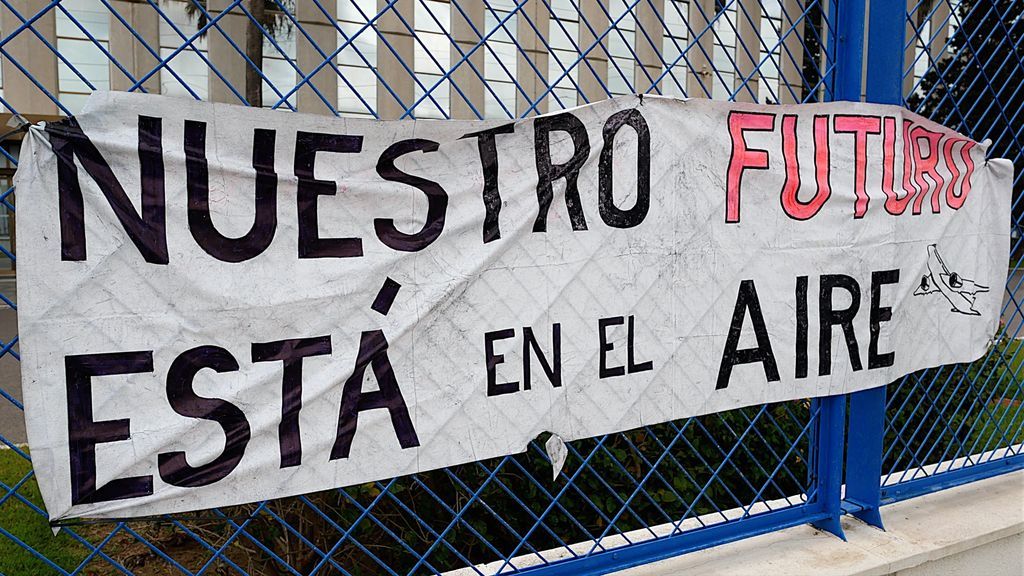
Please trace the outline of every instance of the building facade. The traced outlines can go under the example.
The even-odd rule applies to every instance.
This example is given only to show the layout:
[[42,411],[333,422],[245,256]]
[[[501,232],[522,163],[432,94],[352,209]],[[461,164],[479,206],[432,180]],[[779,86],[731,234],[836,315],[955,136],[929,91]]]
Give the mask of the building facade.
[[[0,31],[6,39],[0,50],[0,97],[6,122],[13,112],[37,122],[80,112],[91,92],[99,90],[135,91],[246,105],[247,34],[259,34],[262,39],[262,106],[303,112],[384,118],[515,118],[575,106],[617,95],[647,93],[765,103],[794,103],[821,99],[835,41],[827,13],[835,3],[792,0],[261,0],[275,25],[272,33],[249,26],[253,0],[5,0],[0,7]],[[930,64],[943,56],[948,30],[957,24],[946,3],[907,1],[919,15],[905,57],[905,95]],[[0,246],[13,251],[15,233],[11,211],[0,201]],[[9,189],[17,151],[16,138],[3,144],[10,157],[0,169],[0,186]]]

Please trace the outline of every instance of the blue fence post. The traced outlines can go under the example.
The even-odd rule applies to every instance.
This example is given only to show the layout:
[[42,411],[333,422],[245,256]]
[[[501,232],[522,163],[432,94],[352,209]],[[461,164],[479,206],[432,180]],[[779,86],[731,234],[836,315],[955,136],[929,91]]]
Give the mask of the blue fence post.
[[860,101],[863,74],[864,36],[866,4],[869,0],[833,0],[832,6],[836,14],[836,47],[833,55],[835,66],[835,75],[833,100],[852,101]]
[[[818,423],[814,467],[818,503],[826,516],[813,524],[818,528],[829,532],[845,540],[840,521],[842,509],[843,461],[845,437],[847,396],[838,395],[818,399],[814,404],[818,410]],[[830,4],[830,13],[835,15],[835,43],[829,43],[829,59],[835,63],[833,88],[830,100],[859,100],[862,80],[866,0],[833,0]]]
[[850,394],[849,410],[849,433],[846,470],[846,488],[845,503],[849,511],[856,517],[870,525],[884,530],[879,510],[882,458],[886,403],[886,387],[880,387]]
[[811,405],[812,413],[817,412],[817,432],[814,439],[815,443],[812,453],[812,465],[816,494],[814,500],[819,513],[825,514],[822,518],[811,523],[817,528],[829,532],[843,540],[846,540],[840,521],[841,515],[844,431],[845,425],[846,397],[842,394],[813,400]]
[[[872,526],[884,529],[879,511],[886,404],[886,387],[880,387],[850,394],[848,443],[846,462],[846,507],[853,515]],[[865,92],[867,102],[900,105],[902,101],[904,34],[906,23],[906,8],[903,2],[871,2],[869,18],[869,35],[867,43],[867,74]]]

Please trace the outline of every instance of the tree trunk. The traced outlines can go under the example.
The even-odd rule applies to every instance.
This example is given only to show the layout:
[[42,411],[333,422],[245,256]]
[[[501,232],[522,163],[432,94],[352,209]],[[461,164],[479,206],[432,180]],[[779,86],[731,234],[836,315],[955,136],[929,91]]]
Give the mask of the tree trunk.
[[248,0],[248,7],[251,17],[247,27],[246,40],[246,55],[252,63],[246,66],[245,89],[245,95],[249,105],[256,107],[262,107],[262,78],[261,74],[263,66],[263,34],[258,23],[262,24],[265,20],[265,0]]

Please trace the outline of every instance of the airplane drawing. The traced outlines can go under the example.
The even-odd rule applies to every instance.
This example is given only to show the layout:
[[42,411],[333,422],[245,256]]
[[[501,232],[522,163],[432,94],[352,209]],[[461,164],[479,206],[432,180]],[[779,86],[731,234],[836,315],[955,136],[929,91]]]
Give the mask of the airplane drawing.
[[920,283],[914,293],[915,296],[939,293],[949,301],[952,306],[951,311],[967,315],[979,316],[980,312],[974,309],[976,294],[990,291],[989,287],[981,285],[969,279],[964,278],[955,272],[950,272],[938,251],[936,245],[932,244],[927,247],[928,255],[927,265],[929,274],[922,276]]

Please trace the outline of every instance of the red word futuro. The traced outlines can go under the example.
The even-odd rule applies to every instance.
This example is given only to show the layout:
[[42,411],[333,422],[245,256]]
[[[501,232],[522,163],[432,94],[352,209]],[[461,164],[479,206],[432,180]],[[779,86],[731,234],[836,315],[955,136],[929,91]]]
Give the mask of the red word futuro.
[[[884,198],[884,211],[895,216],[903,214],[909,206],[912,214],[919,215],[927,198],[933,213],[939,213],[943,202],[951,209],[959,209],[968,197],[975,165],[969,153],[976,143],[951,132],[939,132],[908,119],[902,119],[902,180],[899,193],[895,181],[897,154],[897,117],[854,114],[815,115],[811,127],[798,126],[798,115],[755,112],[733,111],[728,115],[728,129],[731,141],[731,152],[726,181],[726,223],[740,223],[745,172],[752,170],[768,170],[771,154],[782,154],[785,177],[779,194],[782,208],[789,217],[804,221],[815,216],[832,196],[830,147],[844,138],[854,146],[854,193],[853,218],[864,218],[872,197]],[[746,136],[757,133],[780,133],[778,148],[771,150],[748,144]],[[813,163],[813,182],[802,182],[801,161]],[[868,170],[881,172],[879,187],[868,191]],[[804,153],[800,153],[799,139],[809,134],[814,144]]]

